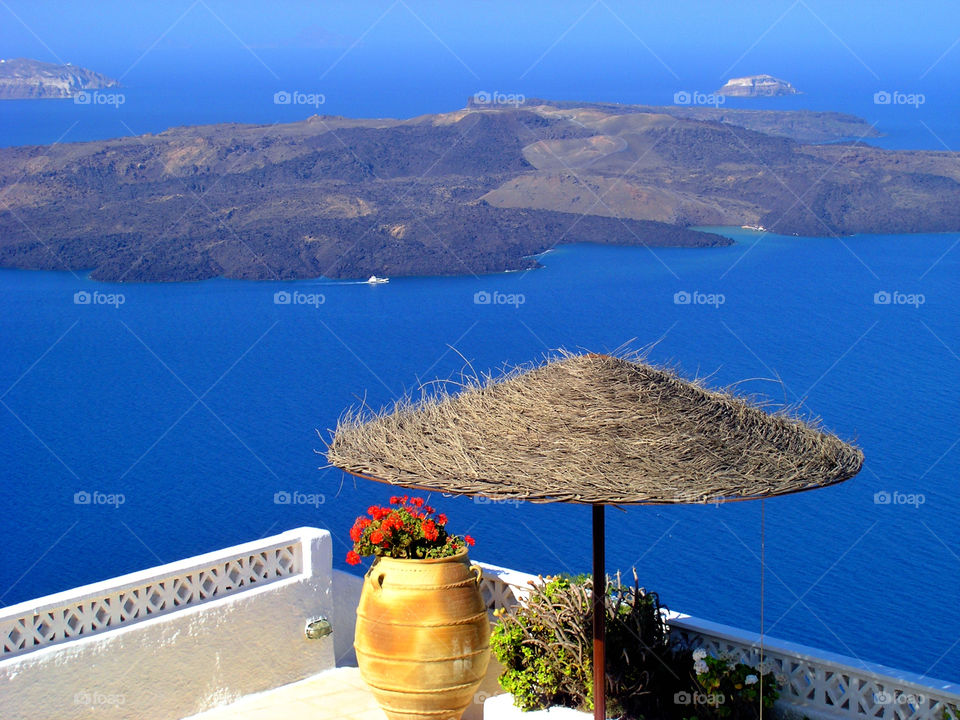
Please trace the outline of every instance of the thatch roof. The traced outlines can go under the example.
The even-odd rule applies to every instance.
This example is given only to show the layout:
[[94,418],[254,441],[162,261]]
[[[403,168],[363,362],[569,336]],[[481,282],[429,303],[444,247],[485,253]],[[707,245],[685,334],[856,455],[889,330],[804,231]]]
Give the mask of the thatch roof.
[[455,395],[440,393],[416,402],[400,402],[391,411],[365,417],[362,413],[350,413],[341,420],[326,454],[330,463],[353,474],[401,486],[446,492],[543,501],[624,504],[697,503],[780,495],[842,482],[861,470],[863,452],[807,422],[784,414],[771,414],[731,393],[713,391],[637,360],[601,355],[561,355],[536,368],[515,370],[501,378],[472,382]]

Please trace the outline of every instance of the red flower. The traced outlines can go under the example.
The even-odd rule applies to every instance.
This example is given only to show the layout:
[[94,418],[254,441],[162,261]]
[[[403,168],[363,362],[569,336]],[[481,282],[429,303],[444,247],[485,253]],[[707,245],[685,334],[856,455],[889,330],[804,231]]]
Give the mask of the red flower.
[[467,545],[471,547],[475,545],[475,541],[470,535],[466,535],[465,534],[464,539]]
[[390,504],[382,506],[374,505],[368,506],[367,515],[357,517],[349,532],[354,548],[347,553],[347,562],[352,565],[362,562],[362,555],[372,555],[392,557],[414,557],[426,555],[444,557],[458,553],[475,544],[472,537],[450,536],[445,527],[448,521],[446,514],[436,515],[434,508],[426,504],[425,497],[390,496]]
[[350,531],[350,537],[353,542],[359,542],[364,529],[369,526],[371,521],[367,518],[363,517],[358,517],[354,525]]

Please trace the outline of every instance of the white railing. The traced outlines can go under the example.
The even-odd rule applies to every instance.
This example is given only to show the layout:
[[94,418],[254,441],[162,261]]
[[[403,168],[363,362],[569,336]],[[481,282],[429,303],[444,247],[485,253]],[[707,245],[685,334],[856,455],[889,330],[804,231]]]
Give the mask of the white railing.
[[0,664],[0,717],[24,720],[83,720],[94,715],[103,720],[177,720],[244,696],[295,682],[335,666],[335,647],[352,642],[345,629],[333,624],[333,635],[310,639],[305,631],[309,623],[320,618],[343,620],[355,607],[336,609],[331,577],[332,539],[328,531],[311,528],[298,529],[0,609],[0,630],[4,643]]
[[[778,639],[764,637],[762,645],[762,661],[782,679],[780,705],[810,714],[810,708],[822,716],[887,720],[957,720],[960,703],[960,686]],[[757,666],[761,661],[761,638],[758,634],[672,612],[668,620],[674,636],[683,645],[691,648],[702,647],[713,655],[727,654],[741,662]]]
[[[763,638],[763,660],[783,681],[778,707],[807,717],[885,720],[960,720],[960,685],[932,679],[773,638]],[[758,634],[672,612],[666,616],[674,638],[686,648],[705,648],[712,656],[727,654],[752,666],[760,663],[761,638]],[[524,600],[537,576],[477,562],[483,569],[482,591],[489,610],[512,607]]]
[[248,554],[216,559],[204,556],[197,562],[159,577],[148,571],[119,578],[107,587],[99,583],[16,605],[0,610],[1,659],[33,651],[49,645],[110,630],[247,589],[298,575],[303,569],[302,544],[298,541],[283,542],[264,547],[251,547]]
[[537,576],[481,562],[476,562],[483,570],[480,587],[483,598],[490,613],[498,609],[509,609],[521,602],[526,598],[530,590],[530,582],[537,581]]

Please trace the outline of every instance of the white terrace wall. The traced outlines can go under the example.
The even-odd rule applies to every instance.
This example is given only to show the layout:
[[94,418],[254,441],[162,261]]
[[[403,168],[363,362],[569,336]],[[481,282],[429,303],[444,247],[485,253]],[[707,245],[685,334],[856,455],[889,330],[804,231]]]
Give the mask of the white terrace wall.
[[333,615],[331,621],[334,629],[336,666],[341,667],[357,667],[357,662],[353,644],[355,635],[356,617],[356,610],[358,609],[364,578],[339,570],[334,570],[332,575],[333,581],[333,594],[335,599]]
[[[302,528],[268,538],[0,609],[0,717],[4,720],[72,720],[79,718],[177,720],[238,698],[300,680],[338,665],[353,664],[352,647],[356,608],[362,579],[332,570],[331,537],[326,531]],[[960,689],[956,685],[858,661],[767,637],[764,643],[765,656],[788,680],[779,704],[780,709],[819,720],[959,720]],[[714,652],[730,652],[750,662],[756,662],[760,638],[745,631],[673,613],[667,619],[677,640]],[[522,602],[535,576],[478,562],[485,572],[481,588],[490,611]],[[306,640],[305,623],[322,615],[332,621],[333,635],[317,640]],[[483,697],[497,692],[494,667],[469,716],[479,718]]]
[[331,576],[332,550],[330,533],[308,527],[0,609],[0,715],[6,720],[69,720],[94,717],[108,719],[169,720],[182,718],[245,695],[293,682],[334,667],[334,645],[349,647],[353,637],[342,630],[319,640],[306,639],[305,623],[322,615],[335,621]]
[[831,720],[839,718],[889,720],[957,720],[960,703],[960,685],[773,638],[762,638],[756,633],[672,612],[668,619],[673,635],[679,642],[690,648],[702,647],[712,655],[727,654],[742,662],[757,666],[762,661],[785,680],[777,707],[791,715],[818,720]]

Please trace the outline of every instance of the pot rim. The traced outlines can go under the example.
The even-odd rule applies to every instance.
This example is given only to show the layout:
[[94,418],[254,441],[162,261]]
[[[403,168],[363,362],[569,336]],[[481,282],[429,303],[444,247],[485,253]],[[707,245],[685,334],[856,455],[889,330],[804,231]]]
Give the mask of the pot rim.
[[464,548],[456,554],[439,558],[396,558],[388,556],[379,556],[375,557],[373,566],[380,562],[397,563],[410,563],[433,564],[452,562],[458,562],[464,560],[469,560],[468,554],[468,550]]

